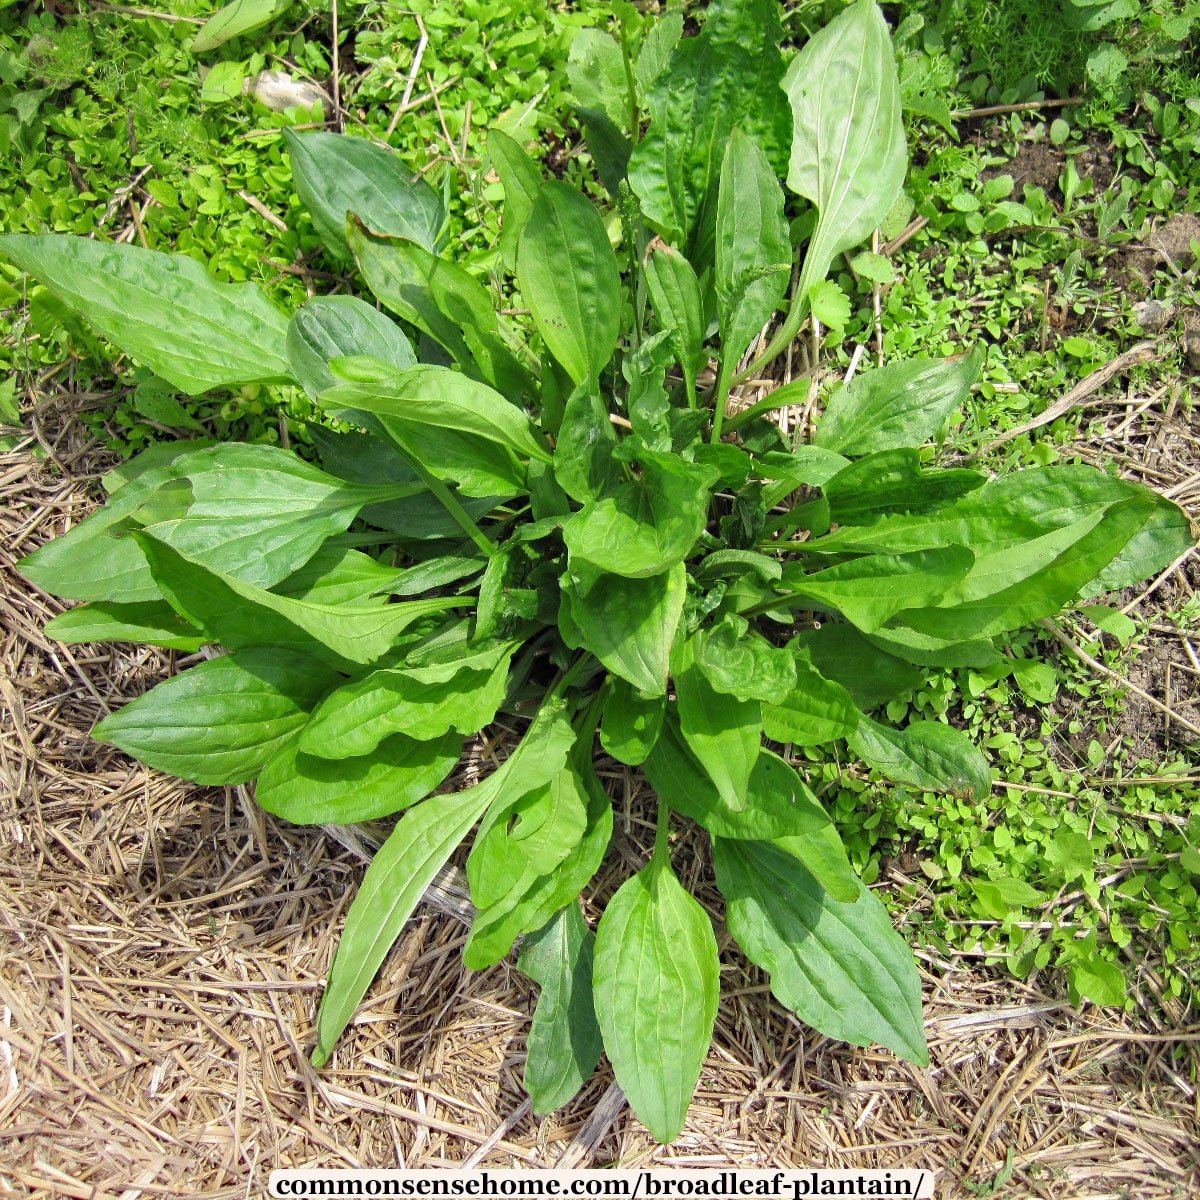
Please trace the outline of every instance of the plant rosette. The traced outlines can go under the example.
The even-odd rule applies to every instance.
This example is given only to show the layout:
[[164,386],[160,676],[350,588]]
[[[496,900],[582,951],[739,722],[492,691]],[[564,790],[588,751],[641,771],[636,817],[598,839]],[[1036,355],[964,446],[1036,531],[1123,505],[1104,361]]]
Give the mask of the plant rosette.
[[[498,963],[522,940],[518,965],[542,987],[529,1037],[526,1083],[538,1114],[571,1100],[606,1053],[635,1112],[660,1141],[679,1135],[710,1041],[720,996],[713,922],[671,868],[671,820],[684,817],[707,833],[730,933],[784,1005],[825,1035],[927,1062],[918,971],[880,901],[855,875],[831,819],[781,749],[842,746],[885,777],[922,790],[979,796],[990,790],[988,761],[963,733],[940,721],[888,724],[881,711],[933,669],[996,663],[1010,634],[1081,599],[1152,576],[1194,542],[1176,505],[1095,468],[1062,464],[1003,476],[937,465],[928,449],[976,381],[981,356],[893,362],[832,392],[812,444],[789,444],[770,415],[796,398],[790,386],[739,412],[729,399],[795,339],[834,260],[869,237],[898,198],[907,163],[893,50],[879,9],[856,0],[785,63],[774,0],[713,0],[701,33],[684,39],[678,14],[651,22],[623,9],[616,38],[590,31],[572,54],[581,121],[608,200],[597,206],[565,182],[545,180],[515,140],[494,131],[488,155],[506,193],[500,254],[531,320],[520,328],[503,315],[492,292],[445,253],[443,198],[381,146],[324,131],[287,135],[297,188],[332,256],[355,266],[384,311],[352,296],[315,297],[288,318],[254,284],[219,285],[192,259],[68,236],[6,236],[0,249],[133,359],[189,394],[281,381],[299,384],[340,428],[313,427],[321,468],[272,446],[161,444],[113,473],[106,507],[23,561],[25,575],[46,591],[84,603],[47,627],[61,641],[123,640],[189,651],[223,648],[100,722],[94,734],[155,767],[206,785],[256,783],[259,804],[292,823],[362,822],[404,812],[372,861],[350,908],[319,1011],[313,1063],[324,1065],[428,884],[465,841],[474,918],[464,955],[472,969]],[[658,801],[650,860],[611,896],[593,934],[579,905],[611,842],[613,807],[593,768],[597,740],[607,755],[643,771]],[[501,715],[525,730],[499,768],[467,788],[441,793],[466,745]]]

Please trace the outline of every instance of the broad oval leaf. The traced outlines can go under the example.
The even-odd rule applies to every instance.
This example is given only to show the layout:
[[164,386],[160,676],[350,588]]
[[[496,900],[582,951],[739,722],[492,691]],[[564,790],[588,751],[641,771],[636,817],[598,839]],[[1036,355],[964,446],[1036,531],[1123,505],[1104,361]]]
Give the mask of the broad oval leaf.
[[543,1115],[563,1106],[578,1093],[595,1069],[604,1047],[595,1014],[592,982],[595,940],[583,917],[578,902],[573,900],[556,914],[545,926],[525,939],[518,962],[519,969],[541,987],[527,1041],[524,1081],[536,1115]]
[[255,283],[217,283],[203,265],[186,256],[68,235],[12,235],[0,237],[0,252],[45,285],[61,301],[82,316],[105,338],[183,392],[199,395],[215,388],[291,378],[286,348],[287,318]]
[[829,520],[836,525],[869,525],[876,521],[896,514],[935,511],[984,485],[988,478],[980,472],[959,468],[924,468],[917,450],[905,448],[871,453],[849,464],[826,481],[822,489],[829,508]]
[[617,447],[617,438],[607,410],[595,386],[589,381],[576,388],[566,402],[554,453],[554,472],[558,483],[567,494],[581,504],[597,500],[615,487],[620,478],[620,463],[612,456]]
[[283,655],[271,648],[254,648],[206,661],[159,685],[97,724],[92,736],[115,745],[149,765],[200,784],[239,784],[252,779],[281,746],[307,722],[309,711],[337,678],[325,665],[299,654]]
[[462,738],[451,733],[423,742],[399,734],[388,738],[369,755],[334,761],[302,753],[298,734],[278,749],[264,765],[255,790],[256,799],[263,809],[294,824],[348,824],[378,819],[411,806],[434,790],[458,764],[462,749]]
[[622,289],[616,257],[601,219],[594,206],[569,184],[553,181],[542,186],[520,237],[516,274],[522,294],[532,312],[534,323],[551,353],[577,385],[589,380],[596,382],[616,348],[621,326]]
[[594,1001],[605,1047],[616,1076],[633,1109],[657,1140],[667,1142],[679,1135],[711,1041],[719,997],[719,966],[717,946],[710,919],[701,906],[680,884],[666,862],[658,858],[622,886],[609,902],[597,928],[594,967]]
[[446,216],[441,197],[426,181],[413,174],[395,153],[363,137],[321,131],[297,132],[286,128],[284,135],[291,161],[297,192],[328,249],[344,261],[353,257],[346,235],[347,215],[352,212],[368,228],[380,234],[407,238],[433,253]]
[[520,236],[527,222],[535,200],[543,184],[541,173],[536,165],[515,140],[498,128],[494,128],[488,133],[487,152],[504,188],[504,205],[499,247],[509,269],[515,269]]
[[800,746],[822,745],[845,737],[854,731],[861,715],[849,694],[840,684],[827,679],[816,669],[802,650],[793,654],[797,680],[791,690],[778,694],[778,703],[762,705],[762,725],[766,736],[777,742]]
[[551,461],[550,453],[536,432],[528,415],[489,386],[445,367],[422,365],[389,376],[386,381],[355,384],[342,384],[322,393],[321,403],[324,408],[365,411],[405,426],[432,426],[464,432],[507,447],[516,453],[547,462]]
[[894,929],[882,903],[865,886],[855,903],[842,903],[831,898],[797,860],[781,848],[765,842],[735,841],[717,838],[713,846],[718,885],[727,902],[727,921],[731,933],[750,959],[769,973],[772,993],[805,1022],[830,1037],[862,1046],[879,1043],[921,1066],[929,1062],[922,1019],[920,981],[910,950]]
[[893,728],[863,717],[848,739],[851,749],[870,766],[895,782],[930,791],[945,792],[977,800],[991,795],[991,775],[987,760],[982,751],[962,732],[946,724],[934,721],[913,721],[901,728]]
[[872,644],[849,623],[825,621],[817,629],[800,632],[791,644],[805,652],[821,675],[845,688],[855,705],[862,710],[869,710],[910,693],[921,683],[922,673],[917,667],[884,651]]
[[978,378],[984,357],[978,347],[966,356],[940,360],[917,358],[892,363],[856,374],[850,383],[835,390],[828,401],[814,440],[816,446],[845,455],[858,456],[891,449],[919,447],[937,435],[954,411],[964,402]]
[[218,11],[203,24],[192,43],[192,53],[204,53],[216,48],[232,39],[265,26],[290,7],[291,0],[233,0]]
[[329,367],[330,360],[343,357],[370,356],[400,370],[416,366],[417,359],[409,340],[396,323],[362,300],[349,296],[320,296],[307,301],[293,316],[287,333],[287,351],[293,374],[310,398],[315,400],[322,391],[335,385],[338,381]]
[[792,107],[792,144],[787,183],[793,191],[809,200],[818,210],[817,224],[811,237],[802,274],[802,294],[824,278],[835,256],[865,240],[889,212],[900,193],[907,167],[898,79],[888,28],[874,0],[856,0],[805,44],[789,66],[782,83]]
[[640,694],[623,678],[611,678],[604,708],[600,734],[601,743],[605,751],[620,762],[632,766],[641,765],[653,748],[661,729],[666,706],[666,696],[647,697]]
[[743,700],[755,699],[769,703],[788,695],[796,686],[797,680],[795,659],[790,651],[776,648],[760,635],[748,630],[748,622],[729,613],[717,626],[698,636],[697,664],[710,685],[717,691],[735,696]]

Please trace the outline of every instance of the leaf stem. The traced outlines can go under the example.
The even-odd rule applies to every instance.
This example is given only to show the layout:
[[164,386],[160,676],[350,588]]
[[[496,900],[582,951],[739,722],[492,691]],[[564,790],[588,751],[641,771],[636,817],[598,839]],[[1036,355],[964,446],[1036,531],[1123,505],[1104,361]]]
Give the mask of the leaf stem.
[[658,801],[656,823],[655,842],[651,860],[651,866],[657,867],[670,864],[668,843],[670,810],[661,797]]

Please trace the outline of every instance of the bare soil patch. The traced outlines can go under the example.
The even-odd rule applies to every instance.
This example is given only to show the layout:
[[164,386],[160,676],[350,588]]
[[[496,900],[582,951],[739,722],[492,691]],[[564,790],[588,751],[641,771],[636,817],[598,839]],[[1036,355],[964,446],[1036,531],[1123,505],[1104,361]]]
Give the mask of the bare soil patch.
[[[784,1011],[720,932],[726,984],[715,1039],[686,1131],[673,1147],[657,1147],[629,1113],[606,1067],[564,1113],[533,1119],[519,1084],[532,988],[507,964],[473,976],[459,962],[465,931],[452,901],[421,907],[327,1070],[316,1074],[307,1064],[317,1000],[371,832],[290,827],[261,813],[242,790],[197,788],[148,770],[87,738],[94,721],[171,670],[170,656],[155,651],[51,645],[40,630],[57,607],[14,572],[15,560],[90,512],[103,455],[82,441],[65,402],[59,418],[42,408],[46,459],[21,451],[0,457],[0,605],[3,609],[0,829],[0,1192],[72,1197],[243,1196],[264,1190],[268,1170],[286,1166],[612,1166],[923,1166],[942,1173],[939,1197],[965,1197],[995,1178],[1011,1154],[1012,1178],[992,1194],[1003,1197],[1186,1197],[1200,1189],[1200,1123],[1197,1118],[1200,1030],[1192,1011],[1174,1028],[1152,1001],[1131,1017],[1068,1005],[969,963],[923,956],[932,1066],[919,1070],[883,1052],[831,1044]],[[618,803],[617,837],[597,893],[609,895],[625,862],[639,865],[651,840],[634,779],[616,767],[605,778]],[[704,855],[681,847],[675,861],[696,883],[707,874]],[[700,892],[722,929],[716,894]]]

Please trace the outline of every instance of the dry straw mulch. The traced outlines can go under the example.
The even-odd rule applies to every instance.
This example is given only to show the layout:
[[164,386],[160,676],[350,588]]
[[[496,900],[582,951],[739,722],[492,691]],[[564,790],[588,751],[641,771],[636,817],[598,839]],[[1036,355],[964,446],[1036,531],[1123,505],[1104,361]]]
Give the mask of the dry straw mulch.
[[[3,592],[0,859],[0,1193],[90,1198],[261,1194],[269,1168],[289,1166],[641,1166],[649,1164],[932,1168],[941,1174],[939,1196],[969,1196],[1001,1174],[997,1196],[1183,1198],[1200,1194],[1200,1113],[1194,1011],[1167,1016],[1152,1000],[1130,1019],[1071,1006],[964,963],[924,958],[931,1067],[921,1071],[884,1052],[832,1044],[783,1011],[723,935],[725,986],[714,1043],[685,1133],[673,1147],[657,1147],[630,1114],[605,1067],[569,1109],[545,1120],[530,1115],[519,1083],[532,987],[507,964],[474,976],[460,965],[465,928],[442,904],[423,907],[398,944],[330,1068],[317,1075],[306,1062],[317,1001],[345,909],[363,873],[362,836],[286,826],[260,813],[241,789],[201,789],[161,776],[88,739],[90,725],[169,671],[170,656],[156,651],[51,645],[40,630],[59,605],[34,591],[13,570],[15,559],[87,515],[104,459],[69,420],[52,418],[53,400],[39,410],[56,435],[38,434],[48,456],[19,452],[0,457]],[[620,811],[614,849],[597,891],[602,900],[642,857],[649,837],[630,780],[615,770],[608,779]],[[702,853],[676,856],[721,924]]]

